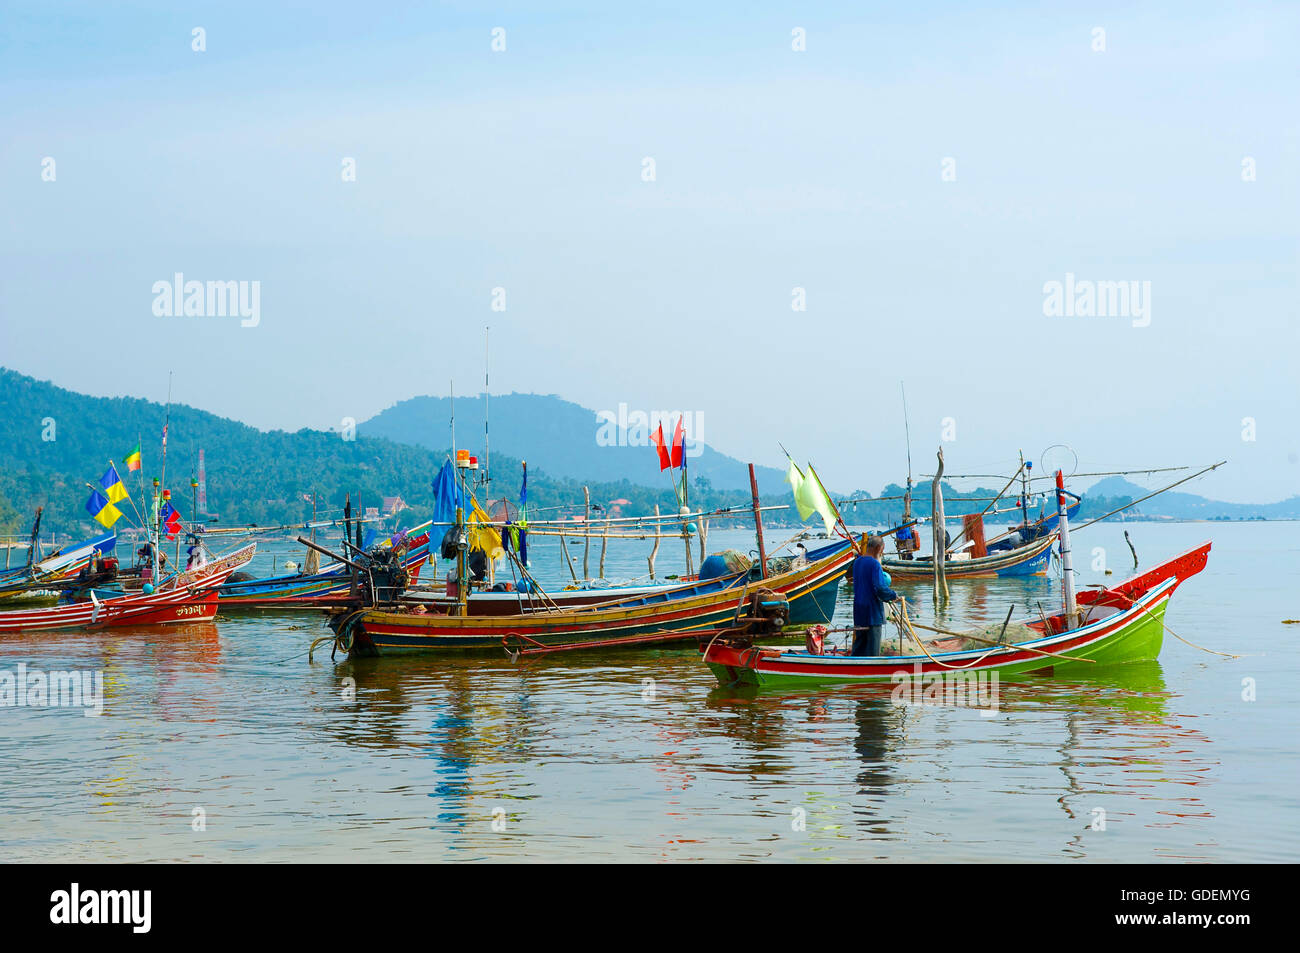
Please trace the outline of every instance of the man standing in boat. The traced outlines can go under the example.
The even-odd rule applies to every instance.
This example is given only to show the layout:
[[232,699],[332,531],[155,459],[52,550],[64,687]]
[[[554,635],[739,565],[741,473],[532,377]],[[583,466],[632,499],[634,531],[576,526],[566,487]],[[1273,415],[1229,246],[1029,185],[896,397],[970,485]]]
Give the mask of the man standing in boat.
[[854,634],[851,652],[853,656],[879,656],[884,624],[883,602],[894,602],[899,597],[889,586],[890,581],[884,572],[880,560],[884,547],[883,537],[873,536],[867,541],[865,554],[857,557],[851,564],[851,570],[854,593]]

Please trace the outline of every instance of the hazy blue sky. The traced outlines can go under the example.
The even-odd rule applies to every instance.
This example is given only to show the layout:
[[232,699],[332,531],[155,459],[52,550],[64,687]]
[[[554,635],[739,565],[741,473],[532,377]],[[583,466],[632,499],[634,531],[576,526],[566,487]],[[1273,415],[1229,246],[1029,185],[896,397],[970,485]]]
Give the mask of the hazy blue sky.
[[[839,487],[877,487],[905,473],[898,380],[907,382],[916,472],[928,471],[945,416],[955,420],[956,439],[945,445],[950,470],[983,472],[1054,443],[1072,444],[1086,469],[1232,460],[1228,469],[1188,488],[1225,499],[1269,501],[1300,491],[1300,343],[1297,59],[1300,19],[1296,4],[1033,5],[903,4],[546,4],[303,4],[7,3],[0,10],[0,364],[85,392],[164,398],[171,367],[177,400],[264,427],[334,427],[416,394],[482,390],[484,325],[493,326],[492,390],[555,393],[593,408],[686,409],[704,414],[706,441],[738,457],[779,464],[779,439]],[[246,328],[232,317],[155,317],[152,286],[180,271],[189,279],[261,281],[260,325]],[[1151,282],[1149,327],[1126,317],[1046,317],[1044,283],[1076,279]],[[793,288],[806,288],[807,312],[791,311]],[[491,311],[493,287],[506,288],[506,312]],[[356,182],[341,181],[343,157],[356,159]],[[192,28],[206,30],[206,52],[192,51]],[[506,51],[491,50],[493,27],[505,28]],[[793,28],[806,30],[806,52],[791,50]],[[655,158],[656,181],[642,181],[643,157]],[[42,181],[43,158],[55,159],[56,180]],[[941,178],[945,157],[955,159],[956,181]],[[1245,417],[1255,419],[1256,440],[1242,440]]]

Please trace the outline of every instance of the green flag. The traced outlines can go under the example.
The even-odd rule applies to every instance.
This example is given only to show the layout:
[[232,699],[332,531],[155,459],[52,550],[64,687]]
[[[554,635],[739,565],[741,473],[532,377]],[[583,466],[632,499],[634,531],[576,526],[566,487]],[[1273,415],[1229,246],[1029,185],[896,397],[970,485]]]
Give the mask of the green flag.
[[787,480],[791,485],[800,519],[806,521],[815,513],[821,516],[824,523],[826,534],[830,534],[836,522],[834,506],[810,463],[808,476],[804,474],[787,454],[789,461]]

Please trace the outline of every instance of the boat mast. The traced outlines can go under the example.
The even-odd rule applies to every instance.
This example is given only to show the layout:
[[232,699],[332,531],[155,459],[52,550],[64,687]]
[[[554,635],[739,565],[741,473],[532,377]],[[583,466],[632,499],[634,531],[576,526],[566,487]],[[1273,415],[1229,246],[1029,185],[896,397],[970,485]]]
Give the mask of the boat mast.
[[458,498],[458,504],[456,508],[455,536],[457,551],[457,614],[463,617],[467,614],[467,595],[466,591],[467,573],[467,561],[466,557],[467,543],[463,502],[465,497],[464,480],[457,453],[455,432],[454,397],[454,379],[449,384],[449,396],[451,413],[450,422],[451,429],[453,469]]
[[485,454],[483,477],[483,485],[485,493],[485,505],[490,509],[491,505],[490,496],[490,445],[489,422],[489,404],[490,400],[489,387],[489,344],[490,326],[485,326],[485,384],[484,393],[485,415]]
[[1066,497],[1063,480],[1063,471],[1056,470],[1056,491],[1058,512],[1059,548],[1063,578],[1065,630],[1071,630],[1077,627],[1077,606],[1068,521],[1066,510]]
[[153,538],[151,547],[153,559],[153,584],[156,590],[159,584],[161,535],[160,528],[160,495],[165,475],[166,460],[173,372],[169,371],[168,392],[162,441],[160,475],[158,483],[155,487],[153,511]]
[[904,498],[904,514],[902,522],[906,523],[911,517],[911,493],[913,485],[912,466],[910,455],[910,428],[906,401],[905,384],[900,380],[900,389],[902,393],[904,416],[908,471],[906,488]]

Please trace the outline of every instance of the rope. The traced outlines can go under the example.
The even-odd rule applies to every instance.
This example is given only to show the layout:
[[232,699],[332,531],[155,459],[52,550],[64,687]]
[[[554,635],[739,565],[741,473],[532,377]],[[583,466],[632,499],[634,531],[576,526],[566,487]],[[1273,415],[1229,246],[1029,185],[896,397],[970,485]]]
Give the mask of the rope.
[[[1180,641],[1193,648],[1215,655],[1228,658],[1261,657],[1227,653],[1209,649],[1192,642],[1179,635],[1162,619],[1155,616],[1149,606],[1142,606],[1143,611],[1161,624],[1163,629]],[[1126,601],[1131,608],[1135,605],[1137,601],[1119,592],[1112,592],[1113,595]],[[1105,588],[1095,585],[1088,588],[1101,588],[1106,592]]]
[[[351,647],[350,629],[355,620],[369,609],[363,608],[354,611],[344,618],[335,634],[319,638],[313,641],[309,647],[308,652],[309,664],[313,659],[313,654],[317,646],[330,641],[336,643],[331,655],[333,659],[334,652],[340,649],[350,653]],[[345,636],[349,636],[346,646],[343,642]]]
[[[896,621],[900,624],[901,629],[905,629],[907,633],[917,644],[925,655],[934,663],[945,668],[959,670],[968,668],[983,661],[1002,649],[995,648],[963,665],[956,665],[943,662],[934,657],[926,647],[924,643],[916,634],[906,613],[906,602],[904,597],[899,597],[900,606],[893,607]],[[902,641],[900,636],[900,654],[902,647]]]

